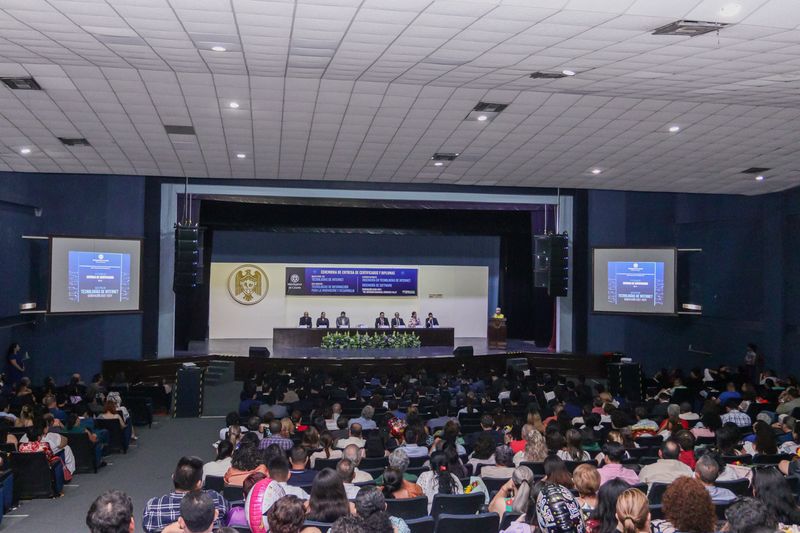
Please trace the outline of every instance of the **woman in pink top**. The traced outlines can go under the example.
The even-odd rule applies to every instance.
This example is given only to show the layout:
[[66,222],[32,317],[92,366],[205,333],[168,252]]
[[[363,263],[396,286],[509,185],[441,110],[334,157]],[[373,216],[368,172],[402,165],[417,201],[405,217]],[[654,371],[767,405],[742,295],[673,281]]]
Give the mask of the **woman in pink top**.
[[715,437],[716,430],[720,428],[722,424],[720,416],[714,412],[704,412],[700,422],[693,427],[690,431],[696,438],[703,437]]

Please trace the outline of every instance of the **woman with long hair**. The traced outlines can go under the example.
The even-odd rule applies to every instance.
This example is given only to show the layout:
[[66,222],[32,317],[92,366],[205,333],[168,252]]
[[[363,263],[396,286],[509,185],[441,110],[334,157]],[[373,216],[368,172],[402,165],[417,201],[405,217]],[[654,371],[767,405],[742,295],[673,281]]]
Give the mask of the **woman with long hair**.
[[398,468],[389,467],[384,471],[383,478],[383,484],[381,489],[386,499],[405,499],[411,497],[403,487],[403,474]]
[[543,462],[547,454],[547,449],[543,435],[540,431],[537,430],[533,424],[527,424],[522,427],[521,436],[526,443],[524,449],[514,455],[514,464],[518,466],[522,462]]
[[29,427],[33,426],[34,418],[34,410],[32,405],[28,404],[22,406],[20,414],[16,421],[14,423],[14,427]]
[[590,456],[588,452],[584,451],[582,445],[582,437],[581,432],[575,429],[570,429],[566,431],[565,440],[565,447],[557,452],[557,456],[566,461],[572,461],[577,462],[590,460]]
[[430,470],[422,473],[418,478],[417,483],[422,489],[429,502],[429,508],[435,494],[463,494],[463,489],[459,479],[451,470],[445,452],[435,452],[430,459]]
[[372,458],[379,458],[388,456],[388,452],[385,447],[382,435],[379,431],[371,431],[366,439],[364,447],[361,451],[363,457]]
[[242,433],[241,428],[237,423],[228,427],[226,434],[226,441],[232,445],[234,449],[238,446],[242,438]]
[[630,485],[622,479],[617,478],[603,484],[598,492],[598,502],[587,524],[589,533],[616,533],[618,522],[616,514],[616,509],[618,498],[621,494],[630,488]]
[[670,484],[663,495],[662,506],[665,517],[677,531],[684,533],[713,533],[716,529],[716,512],[709,493],[699,480],[688,477],[679,477]]
[[782,524],[791,525],[800,525],[800,513],[789,484],[777,468],[773,467],[755,469],[753,479],[753,495],[764,504],[770,512],[774,519]]
[[302,436],[301,445],[306,451],[308,455],[320,449],[320,434],[316,427],[310,426],[303,432]]
[[616,517],[621,529],[622,533],[648,533],[651,531],[649,506],[646,495],[638,489],[627,489],[617,498],[616,511]]
[[313,452],[310,456],[310,467],[314,468],[316,458],[317,459],[337,459],[342,457],[342,450],[334,449],[334,440],[332,435],[329,431],[325,431],[320,434],[319,441],[319,447],[321,450]]
[[545,474],[543,481],[559,484],[571,490],[574,486],[574,483],[571,475],[562,459],[557,456],[548,456],[544,461],[543,467]]
[[758,419],[753,426],[755,437],[755,442],[745,442],[743,446],[743,450],[750,455],[774,455],[778,453],[778,449],[775,434],[772,428],[764,421]]
[[526,423],[527,425],[531,425],[535,429],[541,433],[539,434],[544,434],[546,429],[542,419],[541,414],[537,411],[533,410],[528,412]]
[[339,517],[351,514],[351,507],[342,480],[333,468],[325,468],[318,473],[313,482],[310,493],[310,497],[307,504],[307,520],[330,523],[336,521]]
[[203,474],[202,478],[204,482],[207,475],[223,477],[231,465],[231,457],[235,447],[227,440],[221,440],[217,445],[217,453],[214,461],[203,464]]
[[739,446],[740,432],[736,424],[728,423],[719,428],[716,433],[716,442],[717,448],[722,455],[742,455],[743,453]]

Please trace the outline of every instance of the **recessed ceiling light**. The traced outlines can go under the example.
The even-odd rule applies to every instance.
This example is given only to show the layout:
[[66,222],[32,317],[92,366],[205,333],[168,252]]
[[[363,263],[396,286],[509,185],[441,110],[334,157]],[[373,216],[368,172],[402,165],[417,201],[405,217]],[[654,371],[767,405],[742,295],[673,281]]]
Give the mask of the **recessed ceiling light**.
[[488,117],[487,115],[480,115],[478,116],[477,117],[477,121],[485,121],[489,118]]
[[440,167],[443,166],[444,163],[440,161],[436,161],[435,163],[434,161],[434,166]]
[[226,48],[222,46],[217,45],[211,47],[211,50],[217,52],[224,52],[227,50]]
[[678,126],[672,126],[670,127],[669,128],[669,132],[674,133],[680,131],[680,127]]
[[26,155],[31,153],[31,149],[27,147],[25,147],[20,149],[20,153],[23,155]]
[[721,8],[719,12],[721,16],[727,17],[731,17],[736,15],[740,12],[741,8],[741,4],[735,3],[730,3],[725,5]]
[[756,182],[757,181],[762,181],[766,178],[762,175],[759,175],[755,177]]
[[237,109],[241,106],[236,102],[230,102],[229,105],[230,108],[235,109]]
[[246,158],[246,154],[242,153],[238,153],[237,152],[236,157],[240,159],[244,159]]
[[566,69],[561,71],[565,76],[573,76],[576,74],[575,71],[574,71]]
[[592,174],[597,175],[601,174],[602,170],[598,168],[595,168],[591,170],[591,172]]

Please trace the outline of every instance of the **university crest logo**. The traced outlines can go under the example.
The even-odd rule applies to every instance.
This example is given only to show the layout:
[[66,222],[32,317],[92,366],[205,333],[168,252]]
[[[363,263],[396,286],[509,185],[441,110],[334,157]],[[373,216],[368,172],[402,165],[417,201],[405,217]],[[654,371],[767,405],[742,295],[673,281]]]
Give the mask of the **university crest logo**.
[[235,269],[230,275],[228,279],[228,292],[235,301],[243,305],[251,305],[259,303],[266,296],[268,289],[268,280],[264,271],[256,265],[248,264],[244,264]]

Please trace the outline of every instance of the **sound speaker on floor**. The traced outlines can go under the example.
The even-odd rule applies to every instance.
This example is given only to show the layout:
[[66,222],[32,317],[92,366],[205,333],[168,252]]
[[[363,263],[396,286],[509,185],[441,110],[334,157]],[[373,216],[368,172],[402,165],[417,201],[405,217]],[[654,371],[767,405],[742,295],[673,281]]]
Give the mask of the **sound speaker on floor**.
[[259,357],[270,358],[270,352],[267,347],[259,346],[250,346],[249,349],[249,357]]
[[459,346],[454,349],[453,354],[456,359],[467,358],[471,358],[474,354],[474,350],[472,346]]

